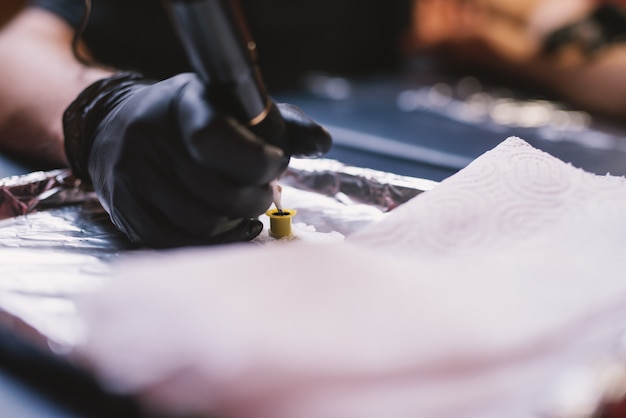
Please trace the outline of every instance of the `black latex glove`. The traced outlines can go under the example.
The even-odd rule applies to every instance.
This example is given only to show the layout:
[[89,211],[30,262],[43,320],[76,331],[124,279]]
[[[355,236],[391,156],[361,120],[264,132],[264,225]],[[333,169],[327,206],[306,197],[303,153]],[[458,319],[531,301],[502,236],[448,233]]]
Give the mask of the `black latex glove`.
[[285,120],[286,133],[275,146],[268,144],[276,138],[261,138],[233,119],[218,112],[205,99],[205,89],[196,74],[185,73],[160,82],[147,80],[136,74],[121,73],[95,83],[84,90],[64,113],[64,125],[67,157],[74,173],[86,183],[91,183],[114,224],[133,241],[155,247],[212,244],[251,240],[261,232],[262,224],[256,218],[271,205],[272,194],[269,182],[281,175],[288,163],[290,156],[318,156],[328,151],[332,142],[329,133],[293,105],[278,104],[274,111]]

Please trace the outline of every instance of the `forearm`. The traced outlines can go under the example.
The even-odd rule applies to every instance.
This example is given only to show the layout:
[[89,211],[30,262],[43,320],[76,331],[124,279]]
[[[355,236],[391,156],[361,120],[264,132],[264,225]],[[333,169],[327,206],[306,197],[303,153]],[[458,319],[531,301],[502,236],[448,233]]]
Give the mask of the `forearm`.
[[76,60],[72,54],[71,45],[73,30],[65,22],[51,14],[37,9],[26,9],[0,32],[0,125],[0,151],[9,153],[50,166],[65,166],[66,162],[63,144],[62,117],[63,112],[71,102],[87,85],[110,74],[107,70],[85,66]]

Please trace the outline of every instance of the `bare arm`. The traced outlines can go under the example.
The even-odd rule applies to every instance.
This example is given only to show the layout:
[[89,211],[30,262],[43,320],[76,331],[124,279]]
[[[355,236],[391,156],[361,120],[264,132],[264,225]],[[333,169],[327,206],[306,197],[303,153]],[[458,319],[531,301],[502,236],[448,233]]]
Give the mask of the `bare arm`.
[[0,113],[0,152],[6,152],[48,166],[66,166],[66,161],[63,144],[62,121],[63,111],[86,86],[99,79],[106,77],[111,73],[103,69],[86,67],[75,59],[70,48],[74,30],[62,20],[46,11],[26,8],[16,18],[0,31]]

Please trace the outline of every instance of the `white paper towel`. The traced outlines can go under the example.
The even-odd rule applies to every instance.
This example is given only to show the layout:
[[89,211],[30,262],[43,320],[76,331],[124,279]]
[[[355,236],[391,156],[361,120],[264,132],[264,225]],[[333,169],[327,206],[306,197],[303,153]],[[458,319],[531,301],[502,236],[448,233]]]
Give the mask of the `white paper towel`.
[[[85,321],[88,337],[76,352],[100,378],[116,390],[140,394],[145,406],[173,414],[211,413],[232,418],[528,418],[596,404],[602,394],[597,375],[604,364],[623,366],[619,342],[626,325],[626,187],[624,179],[586,173],[531,147],[521,139],[510,138],[440,185],[392,211],[386,219],[337,243],[284,245],[264,247],[244,245],[167,252],[158,257],[133,257],[118,266],[117,275],[108,286],[80,302],[79,314]],[[584,390],[568,401],[558,380],[574,370],[587,370]]]

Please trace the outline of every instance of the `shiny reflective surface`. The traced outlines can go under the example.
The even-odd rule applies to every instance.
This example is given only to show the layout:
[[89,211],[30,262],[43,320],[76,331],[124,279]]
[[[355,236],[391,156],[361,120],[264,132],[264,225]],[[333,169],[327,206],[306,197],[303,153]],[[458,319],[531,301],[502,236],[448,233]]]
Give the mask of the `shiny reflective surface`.
[[[92,192],[82,190],[67,171],[57,171],[32,173],[0,180],[0,190],[7,198],[0,200],[0,212],[6,215],[0,222],[0,309],[6,313],[0,319],[20,333],[26,333],[43,341],[52,352],[62,354],[82,339],[82,331],[75,317],[74,299],[84,293],[95,289],[109,277],[112,262],[130,252],[149,251],[132,244],[112,224]],[[322,241],[348,235],[381,218],[383,214],[436,184],[431,181],[398,176],[387,173],[345,166],[333,160],[294,160],[288,171],[280,181],[283,188],[283,199],[287,205],[299,211],[294,223],[303,224],[300,230],[307,231],[306,239],[312,236],[310,230],[319,234],[313,238]],[[268,242],[268,238],[262,236],[254,242],[262,244]]]

